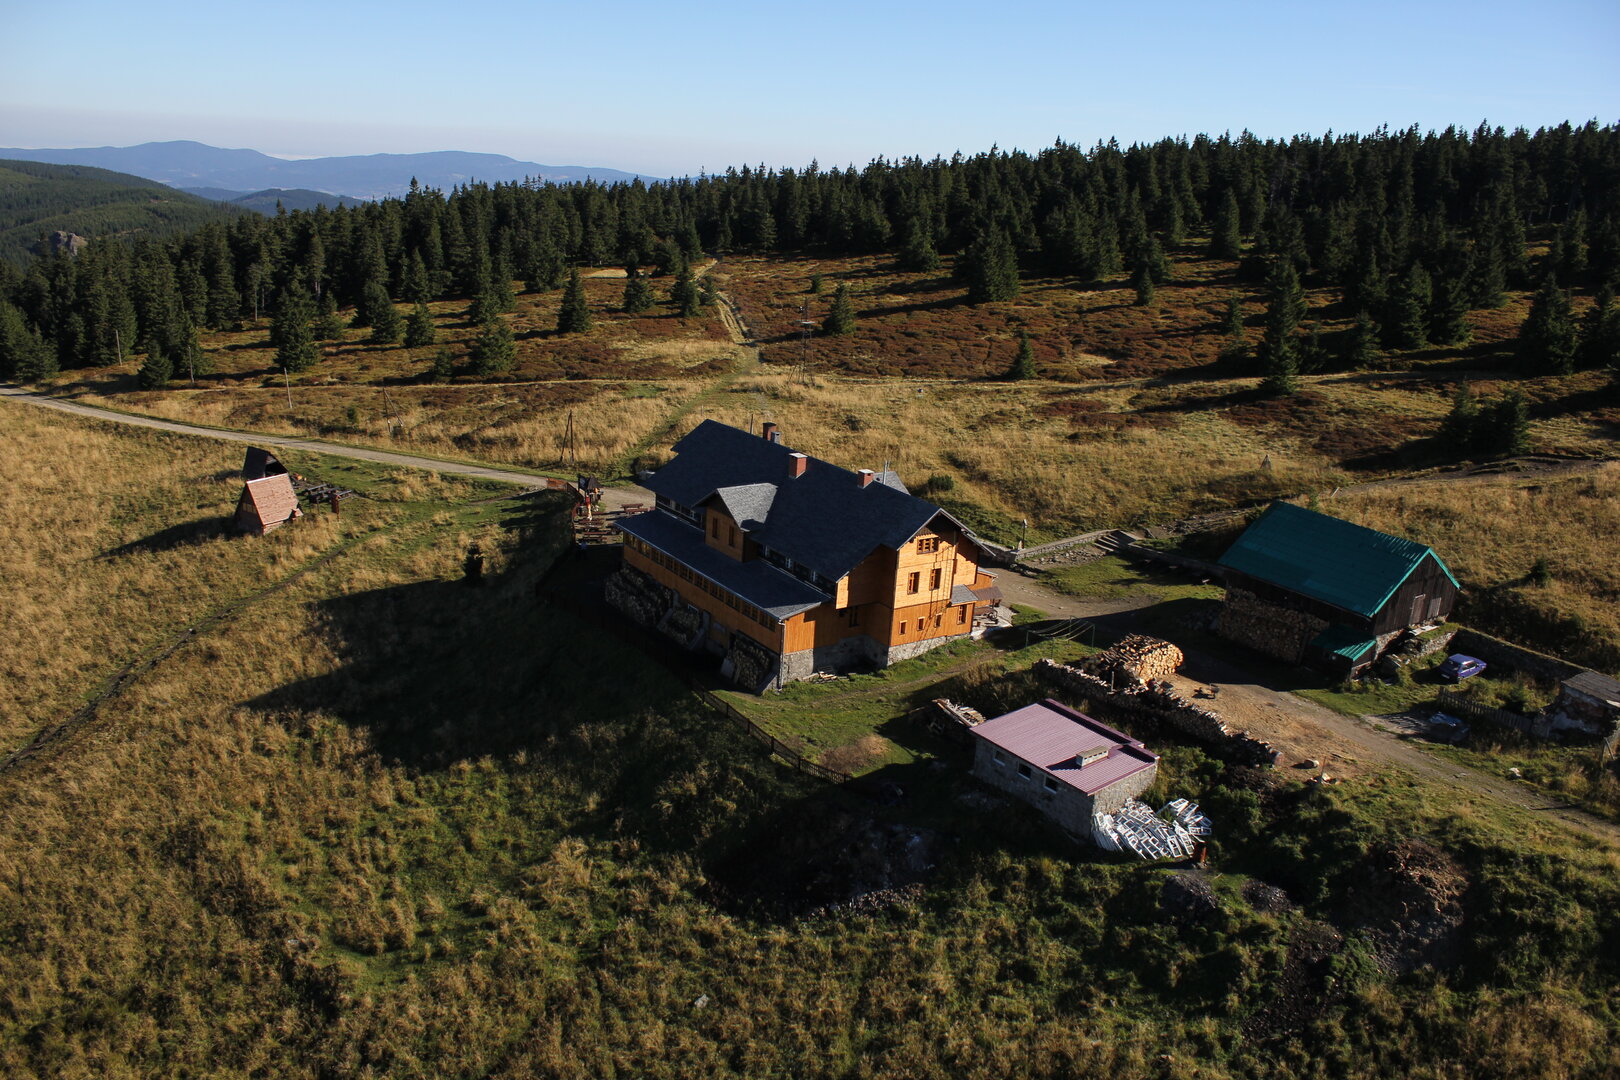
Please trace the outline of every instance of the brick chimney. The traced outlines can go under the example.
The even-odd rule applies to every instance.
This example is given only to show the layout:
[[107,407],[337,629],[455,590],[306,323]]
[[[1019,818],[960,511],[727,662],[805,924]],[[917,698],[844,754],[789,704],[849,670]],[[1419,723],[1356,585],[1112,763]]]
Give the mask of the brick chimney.
[[875,474],[873,470],[867,469],[861,469],[858,472],[860,486],[863,488],[867,487],[875,480]]
[[802,476],[806,472],[809,459],[804,453],[794,452],[789,455],[789,478],[796,478]]
[[774,422],[765,422],[762,427],[761,433],[763,438],[767,441],[773,443],[780,443],[780,435],[778,427]]

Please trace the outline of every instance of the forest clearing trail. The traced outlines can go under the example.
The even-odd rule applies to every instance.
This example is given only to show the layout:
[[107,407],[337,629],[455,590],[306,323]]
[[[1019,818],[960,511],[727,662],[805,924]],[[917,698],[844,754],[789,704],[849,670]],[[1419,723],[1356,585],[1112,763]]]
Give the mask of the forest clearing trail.
[[[12,385],[0,385],[0,398],[96,419],[175,433],[286,450],[294,450],[516,485],[526,490],[538,490],[546,487],[547,474],[516,471],[477,464],[339,444],[311,438],[275,435],[192,425],[150,417],[119,412],[52,397]],[[651,493],[633,485],[621,485],[604,489],[603,504],[609,509],[619,509],[630,503],[650,504]]]

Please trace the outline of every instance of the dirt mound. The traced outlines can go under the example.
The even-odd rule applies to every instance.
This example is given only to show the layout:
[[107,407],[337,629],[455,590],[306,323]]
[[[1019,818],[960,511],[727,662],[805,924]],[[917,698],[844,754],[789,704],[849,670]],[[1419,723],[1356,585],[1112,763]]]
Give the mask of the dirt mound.
[[1295,906],[1285,891],[1275,886],[1259,880],[1250,880],[1245,883],[1241,892],[1242,897],[1255,911],[1270,914],[1281,914],[1293,910]]
[[1410,840],[1391,845],[1381,845],[1370,851],[1345,902],[1345,928],[1365,933],[1381,966],[1392,973],[1404,973],[1425,965],[1443,968],[1455,965],[1464,916],[1461,899],[1468,885],[1467,873],[1451,855],[1427,842]]
[[1245,1038],[1261,1041],[1301,1031],[1340,995],[1330,981],[1332,958],[1343,948],[1344,938],[1338,931],[1323,923],[1301,921],[1291,934],[1284,966],[1273,987],[1274,995],[1270,1002],[1245,1020],[1242,1028]]
[[710,870],[717,901],[731,907],[785,919],[810,915],[869,914],[893,904],[914,902],[921,894],[920,884],[933,873],[942,840],[933,830],[878,819],[826,804],[802,806]]

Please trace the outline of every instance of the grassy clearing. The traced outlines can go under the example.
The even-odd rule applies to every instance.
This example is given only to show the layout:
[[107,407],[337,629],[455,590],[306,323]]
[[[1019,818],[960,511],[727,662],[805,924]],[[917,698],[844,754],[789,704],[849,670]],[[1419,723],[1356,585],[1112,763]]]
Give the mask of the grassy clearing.
[[1106,556],[1089,562],[1056,568],[1043,573],[1041,582],[1066,594],[1082,598],[1115,600],[1142,599],[1158,602],[1177,600],[1219,600],[1225,594],[1221,586],[1190,581],[1187,576],[1140,563],[1134,563],[1118,556]]
[[[950,766],[934,771],[935,800],[880,808],[773,766],[748,738],[693,704],[682,684],[618,640],[535,602],[535,588],[565,541],[561,519],[547,499],[463,505],[421,478],[395,484],[394,518],[235,622],[191,644],[106,709],[92,736],[0,781],[0,1074],[19,1077],[195,1075],[592,1076],[1002,1077],[1008,1075],[1270,1077],[1345,1076],[1600,1076],[1620,1068],[1608,998],[1620,975],[1619,862],[1519,812],[1439,800],[1421,786],[1385,777],[1318,791],[1259,783],[1190,749],[1170,748],[1163,791],[1197,794],[1222,822],[1208,910],[1178,916],[1163,870],[1101,859],[1052,835],[1014,807],[987,813],[960,802],[973,788]],[[797,904],[777,871],[868,874],[862,828],[915,829],[923,812],[943,836],[922,895],[876,914],[783,918],[750,898],[773,888]],[[1444,851],[1441,880],[1460,882],[1461,923],[1447,905],[1439,959],[1400,975],[1374,961],[1415,956],[1414,927],[1361,881],[1413,905],[1432,893],[1388,867],[1417,840]],[[986,709],[1030,694],[1019,653],[934,657],[898,674]],[[126,456],[154,520],[196,508],[189,488],[139,485],[141,463],[193,445],[67,421],[85,454],[104,438],[109,491]],[[19,439],[4,462],[25,476],[61,458],[53,441]],[[82,487],[32,490],[31,514],[66,521]],[[460,557],[473,539],[491,554],[488,586],[471,590],[457,582]],[[12,594],[43,612],[62,577],[6,575]],[[1247,899],[1256,879],[1287,890],[1281,906]]]

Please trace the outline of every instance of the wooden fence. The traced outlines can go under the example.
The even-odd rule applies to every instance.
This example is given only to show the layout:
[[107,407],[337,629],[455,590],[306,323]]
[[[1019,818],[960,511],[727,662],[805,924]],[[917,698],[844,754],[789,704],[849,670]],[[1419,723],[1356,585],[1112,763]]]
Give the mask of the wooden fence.
[[542,594],[551,604],[588,623],[613,634],[660,663],[675,676],[688,684],[703,705],[739,726],[773,755],[795,770],[825,782],[840,784],[849,780],[851,775],[827,767],[803,757],[797,749],[772,735],[751,719],[715,694],[702,675],[691,668],[691,655],[652,632],[633,624],[616,611],[605,611],[599,606],[583,604],[554,590],[547,590]]
[[1474,720],[1483,720],[1538,738],[1546,738],[1550,732],[1550,722],[1540,717],[1528,717],[1520,714],[1486,705],[1463,693],[1441,689],[1438,693],[1439,702],[1443,711]]

